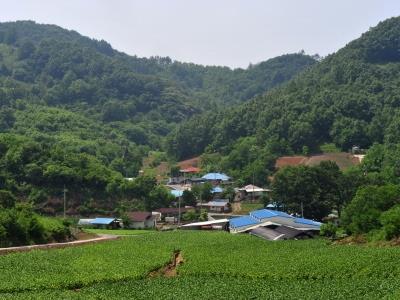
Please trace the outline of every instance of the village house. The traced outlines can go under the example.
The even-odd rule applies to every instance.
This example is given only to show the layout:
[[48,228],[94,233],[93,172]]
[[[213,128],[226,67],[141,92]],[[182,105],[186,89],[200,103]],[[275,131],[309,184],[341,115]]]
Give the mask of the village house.
[[222,199],[216,199],[205,203],[198,203],[197,206],[198,208],[205,209],[209,212],[222,213],[230,212],[231,208],[228,200]]
[[91,221],[90,220],[90,224],[97,228],[110,229],[116,229],[121,227],[121,221],[115,218],[96,218]]
[[240,201],[245,200],[252,200],[257,201],[264,195],[266,195],[272,191],[273,190],[267,189],[266,189],[250,184],[248,185],[247,185],[242,188],[237,189],[237,195],[236,199]]
[[156,224],[156,216],[155,216],[150,212],[137,211],[135,212],[131,212],[127,214],[129,219],[131,223],[130,222],[129,228],[138,229],[140,229],[155,228]]

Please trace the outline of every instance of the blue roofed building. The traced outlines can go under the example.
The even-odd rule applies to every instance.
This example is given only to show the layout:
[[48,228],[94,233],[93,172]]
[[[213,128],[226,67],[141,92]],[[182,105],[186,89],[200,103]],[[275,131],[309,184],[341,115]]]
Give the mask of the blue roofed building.
[[235,233],[242,232],[257,227],[260,223],[258,220],[248,215],[244,216],[233,218],[229,220],[229,226],[230,232]]
[[94,225],[95,227],[102,228],[119,228],[120,226],[120,222],[115,218],[95,218],[94,220],[90,221],[90,224]]
[[312,220],[301,218],[297,218],[286,213],[286,212],[264,209],[249,212],[249,215],[231,219],[229,225],[229,229],[231,233],[236,233],[247,232],[266,239],[271,240],[305,237],[311,237],[320,230],[321,223]]
[[221,182],[221,181],[225,182],[230,180],[231,178],[225,174],[223,173],[208,173],[201,177],[202,178],[209,181],[214,181]]

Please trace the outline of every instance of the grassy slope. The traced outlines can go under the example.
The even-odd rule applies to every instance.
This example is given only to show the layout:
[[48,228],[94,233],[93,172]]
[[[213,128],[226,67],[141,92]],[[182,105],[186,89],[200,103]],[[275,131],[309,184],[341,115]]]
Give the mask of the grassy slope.
[[[0,257],[0,266],[2,270],[0,277],[0,298],[43,299],[71,298],[86,299],[106,299],[115,298],[146,299],[153,298],[170,299],[174,298],[209,299],[241,299],[245,298],[262,299],[318,299],[327,298],[334,299],[365,298],[370,299],[386,297],[393,298],[399,297],[400,281],[400,265],[396,264],[400,256],[400,248],[379,248],[352,246],[329,246],[322,240],[300,241],[268,242],[246,235],[232,235],[220,232],[170,232],[138,236],[135,240],[127,238],[122,240],[77,248],[16,254]],[[174,249],[181,249],[185,262],[178,270],[178,278],[146,278],[149,271],[161,266],[169,260]]]

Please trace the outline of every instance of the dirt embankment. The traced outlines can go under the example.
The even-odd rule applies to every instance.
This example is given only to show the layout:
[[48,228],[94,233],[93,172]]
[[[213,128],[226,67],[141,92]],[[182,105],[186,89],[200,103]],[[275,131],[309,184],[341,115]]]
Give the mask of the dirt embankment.
[[177,276],[177,267],[185,262],[184,261],[184,260],[180,250],[177,250],[173,252],[173,253],[171,261],[166,265],[160,268],[149,273],[148,277],[152,278],[157,277],[173,277]]

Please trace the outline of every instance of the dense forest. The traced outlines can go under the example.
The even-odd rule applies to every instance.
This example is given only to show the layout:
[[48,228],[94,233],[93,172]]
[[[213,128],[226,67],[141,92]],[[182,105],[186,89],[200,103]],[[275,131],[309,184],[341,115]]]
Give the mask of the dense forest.
[[[145,156],[152,150],[165,151],[171,161],[201,155],[202,171],[224,171],[234,178],[238,186],[250,182],[271,186],[276,203],[293,213],[304,212],[305,217],[321,220],[334,210],[339,216],[342,228],[349,234],[367,234],[373,239],[390,239],[399,235],[400,165],[398,161],[400,147],[400,16],[382,22],[337,52],[322,59],[300,53],[283,55],[244,69],[198,65],[174,61],[168,57],[138,58],[114,50],[107,42],[94,40],[56,26],[25,21],[0,24],[0,205],[3,209],[0,219],[0,237],[16,232],[25,243],[67,238],[66,224],[50,224],[32,211],[53,215],[61,213],[63,192],[68,195],[68,213],[82,215],[115,213],[122,217],[128,210],[149,210],[168,205],[174,197],[152,177],[137,176]],[[333,162],[325,162],[319,165],[283,168],[276,172],[274,166],[276,158],[282,155],[319,153],[328,148],[337,151],[348,151],[354,144],[368,151],[360,166],[342,172]],[[329,223],[322,232],[333,236],[336,228]],[[196,201],[185,193],[184,202],[191,203]]]
[[[271,164],[271,157],[284,154],[307,154],[320,152],[320,147],[327,143],[334,143],[339,150],[347,151],[354,145],[366,149],[375,143],[392,145],[400,143],[400,38],[400,18],[396,17],[382,22],[337,52],[329,56],[281,86],[240,105],[228,108],[223,111],[208,112],[196,116],[181,124],[168,137],[168,152],[180,159],[190,157],[207,152],[206,156],[221,156],[214,161],[221,161],[219,168],[226,171],[234,171],[234,167],[265,170],[259,173],[259,182],[265,181],[268,174],[266,170]],[[249,177],[242,173],[243,178]]]
[[97,209],[109,211],[125,205],[123,200],[133,197],[140,200],[136,205],[142,208],[152,209],[152,199],[161,203],[169,197],[162,191],[154,188],[156,183],[150,178],[128,182],[123,177],[136,177],[141,166],[143,157],[151,150],[164,149],[164,139],[179,123],[205,111],[218,110],[247,101],[252,97],[285,82],[301,71],[316,63],[316,59],[301,53],[281,56],[244,69],[231,69],[224,67],[208,67],[174,61],[167,57],[138,58],[114,50],[107,42],[94,40],[53,25],[42,25],[29,21],[0,23],[0,165],[0,190],[11,192],[18,199],[34,203],[36,209],[51,214],[59,212],[62,208],[62,194],[65,188],[68,194],[70,213],[86,213]]

